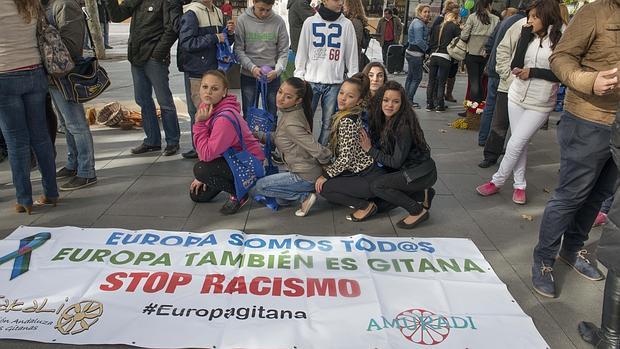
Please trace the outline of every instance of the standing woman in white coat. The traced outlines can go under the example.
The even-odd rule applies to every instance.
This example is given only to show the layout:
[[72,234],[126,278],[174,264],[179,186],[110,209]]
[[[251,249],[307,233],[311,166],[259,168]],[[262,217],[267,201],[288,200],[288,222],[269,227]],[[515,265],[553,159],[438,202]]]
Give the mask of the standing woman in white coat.
[[512,135],[507,145],[506,151],[499,168],[490,181],[476,188],[477,192],[484,197],[497,193],[504,184],[512,171],[514,176],[513,193],[513,202],[520,204],[526,204],[525,190],[526,186],[525,174],[527,155],[527,147],[531,138],[540,127],[544,124],[555,105],[559,81],[550,69],[549,58],[562,34],[563,24],[557,0],[538,0],[531,5],[528,11],[528,22],[523,28],[515,51],[513,55],[511,64],[512,74],[516,76],[508,91],[508,108],[511,131]]

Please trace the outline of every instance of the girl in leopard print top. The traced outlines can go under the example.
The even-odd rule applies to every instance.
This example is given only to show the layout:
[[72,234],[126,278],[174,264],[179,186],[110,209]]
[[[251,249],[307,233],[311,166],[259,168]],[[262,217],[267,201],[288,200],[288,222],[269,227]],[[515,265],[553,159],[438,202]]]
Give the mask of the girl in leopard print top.
[[[329,142],[329,146],[335,156],[333,163],[324,168],[323,175],[316,180],[315,190],[329,201],[334,203],[352,207],[358,210],[372,209],[376,210],[376,205],[367,200],[372,196],[370,189],[370,181],[385,172],[376,166],[373,159],[363,151],[360,145],[359,136],[362,126],[361,116],[363,111],[363,103],[369,92],[369,79],[361,72],[346,80],[342,85],[338,95],[338,106],[339,110],[332,118],[331,132]],[[355,221],[356,217],[349,215],[347,219]]]

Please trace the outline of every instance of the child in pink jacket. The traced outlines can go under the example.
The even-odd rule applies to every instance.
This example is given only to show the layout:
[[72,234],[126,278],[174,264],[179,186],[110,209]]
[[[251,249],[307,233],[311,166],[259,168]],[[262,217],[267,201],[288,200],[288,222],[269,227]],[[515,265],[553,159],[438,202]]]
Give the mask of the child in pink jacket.
[[[241,115],[240,105],[235,96],[228,94],[228,82],[225,76],[219,71],[209,71],[203,75],[200,88],[201,103],[196,114],[193,129],[193,138],[197,153],[200,161],[194,166],[194,174],[196,179],[190,184],[190,196],[194,202],[208,202],[222,191],[229,193],[230,197],[219,211],[224,214],[235,214],[247,201],[249,197],[236,198],[233,174],[222,154],[231,147],[236,150],[241,150],[242,146],[235,127],[228,118],[238,121],[244,142],[248,151],[260,160],[264,160],[264,153],[262,147],[258,141],[252,134],[246,122]],[[216,120],[209,120],[213,115],[221,115]]]

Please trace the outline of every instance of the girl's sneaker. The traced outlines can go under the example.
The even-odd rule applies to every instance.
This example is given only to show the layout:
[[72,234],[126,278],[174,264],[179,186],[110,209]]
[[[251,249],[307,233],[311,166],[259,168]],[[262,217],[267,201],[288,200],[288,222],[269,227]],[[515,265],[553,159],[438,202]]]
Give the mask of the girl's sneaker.
[[606,224],[607,220],[607,214],[606,214],[603,212],[599,212],[593,224],[593,228],[594,227],[600,226]]
[[313,206],[317,199],[317,197],[315,193],[310,193],[306,199],[302,202],[300,209],[298,209],[295,213],[296,216],[301,217],[305,217],[308,213],[312,206]]
[[514,203],[524,205],[526,202],[526,193],[524,189],[514,189],[512,199]]
[[230,215],[235,213],[239,211],[248,201],[248,195],[247,195],[240,199],[237,199],[235,196],[231,195],[227,201],[224,204],[220,210],[220,214],[221,213],[225,215]]
[[484,184],[477,187],[476,190],[480,195],[485,196],[489,196],[498,193],[500,189],[493,183],[489,181],[490,182],[484,183]]

